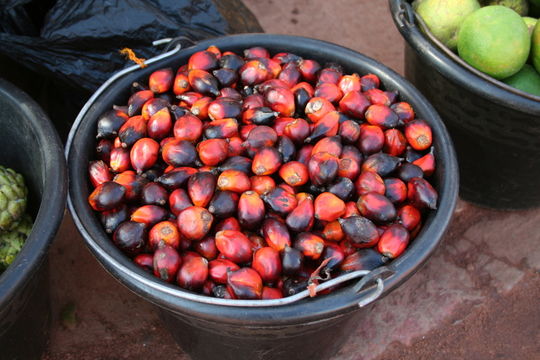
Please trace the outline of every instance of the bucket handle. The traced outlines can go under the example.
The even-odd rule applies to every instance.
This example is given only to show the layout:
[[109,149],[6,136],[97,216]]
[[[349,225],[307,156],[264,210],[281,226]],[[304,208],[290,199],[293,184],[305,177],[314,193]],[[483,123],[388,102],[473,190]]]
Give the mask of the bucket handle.
[[397,9],[397,13],[395,17],[397,23],[400,28],[405,28],[405,27],[409,28],[415,26],[415,14],[413,10],[411,5],[407,2],[402,0],[391,0]]
[[366,285],[374,281],[375,281],[377,285],[374,291],[370,294],[358,302],[358,306],[362,308],[368,305],[380,297],[384,290],[384,281],[383,277],[386,278],[396,273],[392,268],[386,266],[382,266],[375,269],[361,278],[358,282],[352,289],[357,293],[363,290]]

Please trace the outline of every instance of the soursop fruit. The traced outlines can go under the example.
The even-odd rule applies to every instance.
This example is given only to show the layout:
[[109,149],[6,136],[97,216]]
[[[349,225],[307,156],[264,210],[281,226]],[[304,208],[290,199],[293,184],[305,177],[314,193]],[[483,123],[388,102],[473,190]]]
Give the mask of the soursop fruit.
[[13,227],[22,216],[25,213],[27,201],[27,193],[28,191],[25,185],[23,176],[12,169],[4,167],[0,165],[0,232],[11,230]]
[[5,270],[13,261],[22,248],[32,229],[33,223],[31,218],[28,214],[24,214],[20,220],[14,225],[12,230],[4,232],[0,232],[0,271]]

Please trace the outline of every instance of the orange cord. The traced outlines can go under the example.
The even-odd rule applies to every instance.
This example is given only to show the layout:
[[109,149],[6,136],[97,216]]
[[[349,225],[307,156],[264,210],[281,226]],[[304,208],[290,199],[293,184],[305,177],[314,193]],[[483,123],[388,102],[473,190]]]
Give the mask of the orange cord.
[[146,67],[148,65],[143,61],[147,60],[143,58],[138,58],[135,54],[133,50],[129,48],[124,48],[120,50],[120,54],[125,55],[126,55],[128,59],[134,62],[140,66],[142,68]]

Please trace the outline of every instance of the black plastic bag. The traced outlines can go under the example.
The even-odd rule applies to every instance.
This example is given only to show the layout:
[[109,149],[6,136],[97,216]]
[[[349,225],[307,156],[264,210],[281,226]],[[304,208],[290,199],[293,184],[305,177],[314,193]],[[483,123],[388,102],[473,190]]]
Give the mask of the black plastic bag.
[[0,0],[0,75],[13,82],[34,97],[49,114],[64,139],[78,111],[90,95],[115,72],[132,63],[119,53],[120,48],[128,47],[134,50],[138,57],[149,58],[159,54],[163,49],[151,45],[154,40],[171,37],[185,36],[195,41],[236,32],[258,32],[262,31],[256,19],[239,0],[105,0]]

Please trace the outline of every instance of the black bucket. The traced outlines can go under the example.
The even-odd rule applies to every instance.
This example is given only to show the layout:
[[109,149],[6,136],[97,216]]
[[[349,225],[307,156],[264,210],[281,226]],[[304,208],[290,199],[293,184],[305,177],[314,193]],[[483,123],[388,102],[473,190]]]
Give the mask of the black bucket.
[[[347,338],[360,313],[358,303],[366,304],[378,296],[384,296],[397,287],[421,267],[436,247],[449,224],[456,202],[458,190],[457,166],[451,141],[442,122],[434,110],[420,93],[398,74],[375,61],[348,49],[330,43],[300,37],[264,34],[243,34],[207,40],[179,52],[174,50],[150,61],[150,65],[143,69],[131,68],[108,81],[94,95],[82,110],[71,131],[67,146],[67,155],[70,178],[70,191],[68,203],[75,222],[90,249],[105,268],[116,278],[137,294],[160,307],[160,312],[167,327],[181,347],[195,359],[325,359],[335,353]],[[96,124],[99,116],[114,104],[126,103],[131,82],[144,79],[154,70],[164,67],[177,67],[185,63],[194,52],[206,49],[210,45],[216,45],[222,50],[240,51],[253,46],[264,46],[273,53],[284,51],[315,59],[323,63],[331,61],[342,64],[347,72],[370,73],[377,74],[387,89],[399,90],[402,99],[411,103],[420,117],[428,119],[435,134],[435,149],[438,165],[434,178],[440,197],[439,211],[430,214],[421,232],[402,256],[391,263],[386,269],[372,272],[363,279],[377,280],[377,287],[347,286],[329,294],[284,305],[268,307],[256,306],[229,306],[233,302],[250,301],[217,299],[195,294],[164,282],[143,271],[115,247],[104,231],[96,215],[86,203],[90,188],[86,173],[86,167],[94,152]]]
[[460,170],[460,195],[464,199],[482,206],[503,209],[522,209],[540,206],[540,187],[538,181],[540,174],[540,97],[522,92],[483,74],[469,66],[448,50],[438,45],[423,32],[409,3],[404,0],[389,0],[391,12],[396,26],[406,41],[405,56],[405,75],[426,97],[439,113],[448,128],[456,149]]
[[0,359],[38,359],[44,350],[48,339],[50,320],[50,307],[47,251],[56,233],[64,214],[67,186],[66,169],[61,142],[50,120],[32,99],[22,91],[6,81],[0,80],[0,164],[14,169],[23,175],[29,191],[28,198],[28,211],[34,220],[33,228],[23,248],[14,261],[0,277]]

